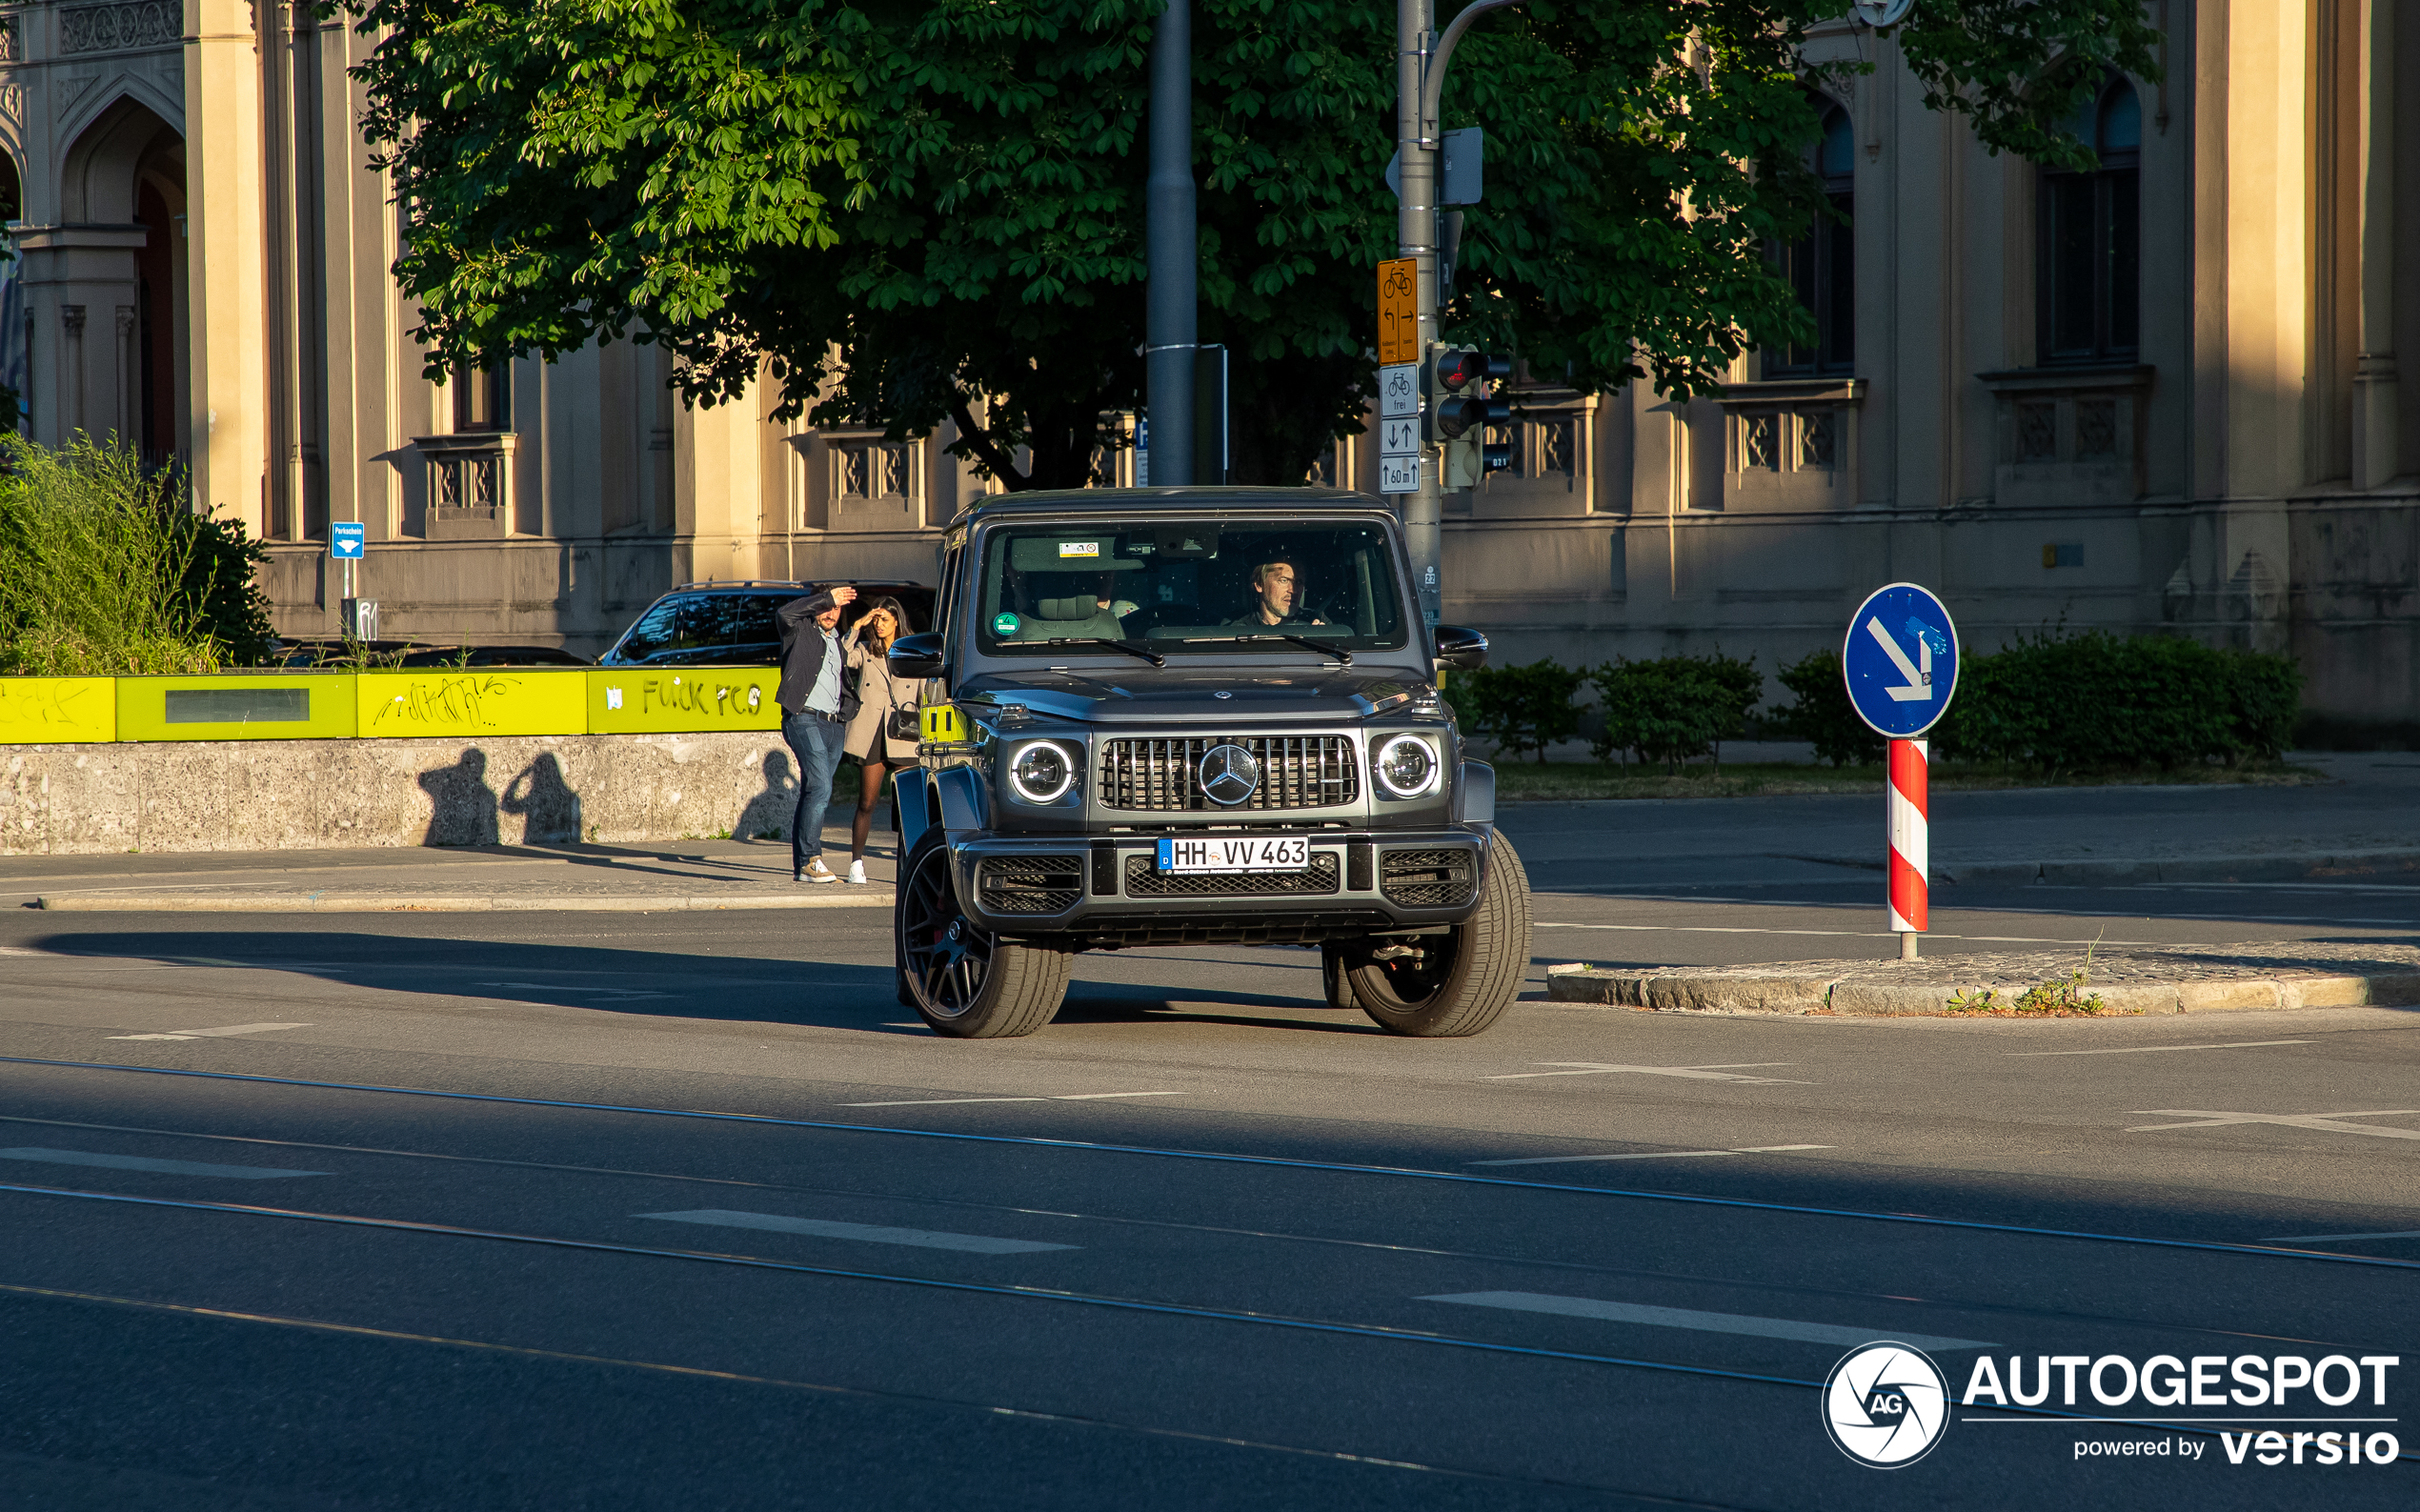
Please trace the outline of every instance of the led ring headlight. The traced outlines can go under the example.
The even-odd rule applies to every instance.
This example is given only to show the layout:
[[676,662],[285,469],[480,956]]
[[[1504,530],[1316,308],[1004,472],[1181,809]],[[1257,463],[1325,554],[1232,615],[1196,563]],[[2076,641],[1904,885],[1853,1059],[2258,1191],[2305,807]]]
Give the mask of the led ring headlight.
[[1384,742],[1374,765],[1378,780],[1391,796],[1405,798],[1419,796],[1430,790],[1441,765],[1428,741],[1413,735],[1399,735]]
[[1056,801],[1067,793],[1076,780],[1076,766],[1061,748],[1049,742],[1039,741],[1025,745],[1015,754],[1009,765],[1010,780],[1018,795],[1030,803],[1048,803]]

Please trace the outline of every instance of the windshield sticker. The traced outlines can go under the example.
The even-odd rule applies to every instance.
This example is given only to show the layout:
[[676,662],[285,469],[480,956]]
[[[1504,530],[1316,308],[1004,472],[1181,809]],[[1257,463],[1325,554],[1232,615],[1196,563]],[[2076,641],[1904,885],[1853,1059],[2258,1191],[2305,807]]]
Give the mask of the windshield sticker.
[[1070,558],[1098,558],[1100,554],[1099,542],[1096,540],[1059,543],[1059,556],[1063,559]]
[[1015,613],[1003,612],[996,615],[991,625],[996,635],[1004,636],[1014,635],[1019,627],[1020,623],[1019,617]]

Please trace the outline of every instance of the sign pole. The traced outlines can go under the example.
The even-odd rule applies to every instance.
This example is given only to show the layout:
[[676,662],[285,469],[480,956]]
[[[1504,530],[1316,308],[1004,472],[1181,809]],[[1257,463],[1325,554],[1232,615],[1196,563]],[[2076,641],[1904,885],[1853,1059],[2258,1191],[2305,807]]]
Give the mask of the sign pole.
[[1907,960],[1918,959],[1918,936],[1928,929],[1928,742],[1922,739],[1891,739],[1888,745],[1887,839],[1888,851],[1887,901],[1891,930],[1899,936],[1899,958]]

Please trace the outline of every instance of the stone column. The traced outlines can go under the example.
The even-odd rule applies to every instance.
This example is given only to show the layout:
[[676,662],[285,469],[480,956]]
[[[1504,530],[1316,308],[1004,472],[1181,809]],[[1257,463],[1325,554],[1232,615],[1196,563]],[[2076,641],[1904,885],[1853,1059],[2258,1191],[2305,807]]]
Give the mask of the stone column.
[[2352,431],[2352,483],[2359,489],[2377,489],[2398,474],[2397,378],[2393,347],[2393,302],[2395,194],[2394,15],[2397,0],[2360,0],[2360,132],[2357,151],[2360,179],[2360,343],[2354,378]]
[[215,514],[242,519],[257,536],[266,527],[267,419],[263,171],[258,56],[250,8],[243,0],[186,0],[185,95],[187,119],[207,125],[188,136],[188,223],[193,488],[198,506]]

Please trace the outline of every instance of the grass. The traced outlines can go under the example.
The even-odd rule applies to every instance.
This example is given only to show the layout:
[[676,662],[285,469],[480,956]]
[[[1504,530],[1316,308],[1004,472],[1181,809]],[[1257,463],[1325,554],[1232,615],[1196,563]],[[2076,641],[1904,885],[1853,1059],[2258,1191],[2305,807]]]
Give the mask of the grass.
[[[1508,802],[1717,797],[1881,792],[1886,778],[1882,765],[1836,768],[1809,763],[1725,763],[1718,771],[1709,764],[1690,765],[1676,774],[1638,766],[1619,767],[1590,762],[1517,762],[1497,757],[1498,797]],[[1935,791],[1978,791],[2020,788],[2189,784],[2296,786],[2327,780],[2319,770],[2278,762],[2234,768],[2210,767],[2053,773],[1935,763],[1928,786]]]

